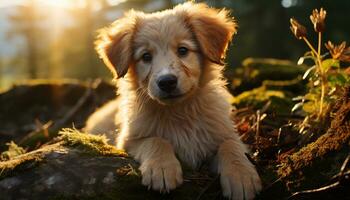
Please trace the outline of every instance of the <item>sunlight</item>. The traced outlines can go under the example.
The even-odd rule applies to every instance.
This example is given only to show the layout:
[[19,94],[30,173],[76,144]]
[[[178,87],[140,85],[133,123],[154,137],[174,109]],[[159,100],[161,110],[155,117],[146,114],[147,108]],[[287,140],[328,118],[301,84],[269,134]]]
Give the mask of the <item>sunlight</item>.
[[[87,1],[93,5],[97,5],[93,8],[98,11],[100,3],[101,2],[89,0],[11,0],[13,1],[5,0],[0,0],[0,8],[2,7],[6,7],[20,5],[25,5],[31,2],[31,1],[37,3],[42,7],[48,6],[56,8],[67,9],[81,8],[85,6]],[[110,6],[114,6],[124,2],[127,0],[107,0],[107,2]]]
[[[69,8],[84,7],[86,4],[86,0],[40,0],[40,3],[46,4],[51,6],[63,8]],[[113,6],[113,5],[117,5],[127,0],[107,0],[108,3]],[[90,2],[93,4],[96,2]]]
[[[84,0],[34,0],[33,2],[37,3],[44,6],[50,6],[60,8],[70,8],[75,7],[80,5],[81,6],[84,2]],[[29,3],[32,1],[28,0],[11,0],[13,1],[5,0],[0,0],[0,7],[4,7],[20,5],[25,5]]]
[[77,2],[80,2],[81,5],[82,1],[66,0],[40,0],[39,2],[43,4],[44,4],[56,7],[65,8],[71,8],[76,6]]

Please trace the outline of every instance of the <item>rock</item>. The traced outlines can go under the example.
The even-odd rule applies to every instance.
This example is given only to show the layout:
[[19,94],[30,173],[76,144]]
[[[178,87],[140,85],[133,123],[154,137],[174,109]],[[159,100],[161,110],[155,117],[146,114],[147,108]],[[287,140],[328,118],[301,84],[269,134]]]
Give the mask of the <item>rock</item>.
[[[138,168],[138,163],[131,159],[126,153],[116,150],[114,146],[107,145],[105,137],[86,134],[73,130],[65,129],[61,134],[52,144],[46,145],[37,150],[20,155],[10,160],[6,161],[0,162],[0,195],[0,200],[25,199],[36,199],[34,200],[47,199],[194,199],[202,192],[206,185],[214,181],[214,177],[201,175],[199,176],[192,172],[185,174],[185,181],[182,186],[169,194],[161,194],[157,192],[150,191],[145,187],[141,185],[141,177]],[[217,188],[214,193],[206,195],[203,199],[210,199],[215,195],[222,195]]]
[[100,106],[115,97],[115,86],[106,82],[99,80],[94,81],[89,83],[76,81],[43,81],[31,81],[20,85],[16,85],[9,90],[0,94],[0,152],[6,148],[5,144],[11,141],[14,141],[24,147],[33,149],[55,137],[59,129],[72,126],[73,123],[76,128],[83,127],[88,116]]

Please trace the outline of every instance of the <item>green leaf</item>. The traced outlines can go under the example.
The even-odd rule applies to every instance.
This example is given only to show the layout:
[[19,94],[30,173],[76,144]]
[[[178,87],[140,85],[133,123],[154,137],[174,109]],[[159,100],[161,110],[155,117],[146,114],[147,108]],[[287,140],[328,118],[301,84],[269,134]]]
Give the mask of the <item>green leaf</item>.
[[309,94],[306,94],[304,98],[305,98],[305,100],[313,101],[317,101],[317,99],[318,99],[316,94],[311,93],[307,93]]
[[316,102],[312,101],[308,102],[303,104],[303,110],[307,113],[315,113],[317,111],[318,107]]
[[346,74],[338,73],[339,74],[329,75],[327,78],[329,83],[334,86],[338,85],[340,86],[344,86],[348,81]]
[[331,67],[339,68],[340,66],[339,61],[334,59],[327,59],[323,61],[322,62],[322,67],[326,73]]

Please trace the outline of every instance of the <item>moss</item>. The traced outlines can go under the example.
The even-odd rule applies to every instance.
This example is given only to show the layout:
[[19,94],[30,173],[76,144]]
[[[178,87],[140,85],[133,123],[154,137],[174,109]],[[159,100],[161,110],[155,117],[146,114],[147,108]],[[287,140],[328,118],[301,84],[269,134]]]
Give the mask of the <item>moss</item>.
[[344,93],[343,97],[339,99],[334,107],[332,112],[334,117],[331,123],[331,125],[327,132],[321,136],[315,141],[302,148],[297,152],[287,157],[281,161],[281,165],[278,171],[279,175],[283,177],[287,177],[301,171],[305,170],[309,167],[313,166],[315,162],[325,158],[327,155],[329,158],[329,154],[339,152],[345,149],[349,149],[350,145],[350,87]]
[[0,179],[4,178],[10,175],[14,174],[18,171],[24,170],[30,168],[34,166],[41,161],[42,161],[46,153],[48,153],[58,148],[60,144],[61,143],[57,143],[57,144],[46,146],[34,151],[27,153],[19,155],[9,160],[0,162]]
[[108,156],[116,156],[127,157],[127,155],[125,151],[119,150],[115,147],[108,144],[107,145],[107,140],[105,136],[99,135],[93,135],[85,133],[82,133],[75,129],[70,129],[66,128],[59,132],[60,137],[58,138],[63,141],[63,145],[75,147],[79,148],[83,150],[88,153],[103,155]]
[[[236,69],[233,75],[234,78],[232,84],[231,84],[234,94],[238,94],[245,91],[262,86],[265,80],[273,80],[275,81],[284,80],[282,81],[295,79],[304,74],[306,67],[297,65],[291,62],[286,60],[270,59],[248,58],[242,62],[242,67]],[[284,90],[289,91],[296,94],[299,94],[306,90],[303,82],[299,81],[299,82],[283,88]]]
[[244,92],[237,96],[232,98],[231,103],[236,104],[255,104],[255,102],[259,102],[268,100],[273,96],[281,98],[285,98],[285,94],[281,91],[273,90],[267,90],[266,87],[263,86],[249,91]]
[[345,129],[344,128],[340,131],[330,131],[319,138],[315,141],[304,147],[297,152],[289,156],[283,160],[278,172],[280,176],[285,177],[289,176],[293,173],[304,168],[312,165],[316,160],[324,157],[327,153],[335,151],[339,151],[345,145],[349,146],[350,138],[350,126]]
[[134,168],[131,164],[129,164],[127,165],[117,169],[116,172],[118,176],[131,176],[133,175],[140,176],[140,172],[139,170]]
[[6,143],[7,147],[8,145],[8,150],[3,152],[4,153],[1,153],[0,157],[0,161],[10,160],[11,159],[19,155],[21,155],[25,153],[26,152],[25,149],[22,148],[12,141],[10,143]]
[[11,160],[0,162],[0,180],[10,175],[15,173],[19,170],[26,168],[31,165],[34,166],[35,164],[36,163],[41,161],[42,159],[42,157],[37,155],[32,155],[28,156],[25,156],[19,159]]
[[[19,155],[14,156],[14,154],[11,154],[10,159],[6,161],[0,162],[0,179],[16,173],[17,171],[27,169],[34,166],[38,163],[43,160],[46,154],[55,150],[59,150],[63,146],[72,147],[80,149],[87,153],[95,155],[113,156],[117,156],[126,157],[127,155],[124,151],[118,150],[114,147],[107,144],[107,139],[103,136],[99,136],[82,133],[76,130],[72,129],[63,129],[60,133],[60,137],[56,139],[57,143],[50,145],[41,147],[40,149]],[[25,151],[13,143],[10,147],[16,150],[19,154]]]

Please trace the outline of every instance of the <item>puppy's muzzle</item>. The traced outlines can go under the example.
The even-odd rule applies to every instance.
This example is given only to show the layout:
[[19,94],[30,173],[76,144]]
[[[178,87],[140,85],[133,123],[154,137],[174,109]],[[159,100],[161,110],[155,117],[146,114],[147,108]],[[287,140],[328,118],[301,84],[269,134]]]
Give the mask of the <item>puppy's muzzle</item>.
[[167,74],[160,77],[159,78],[157,82],[157,84],[160,90],[168,94],[171,94],[177,87],[178,80],[176,76],[171,74]]

